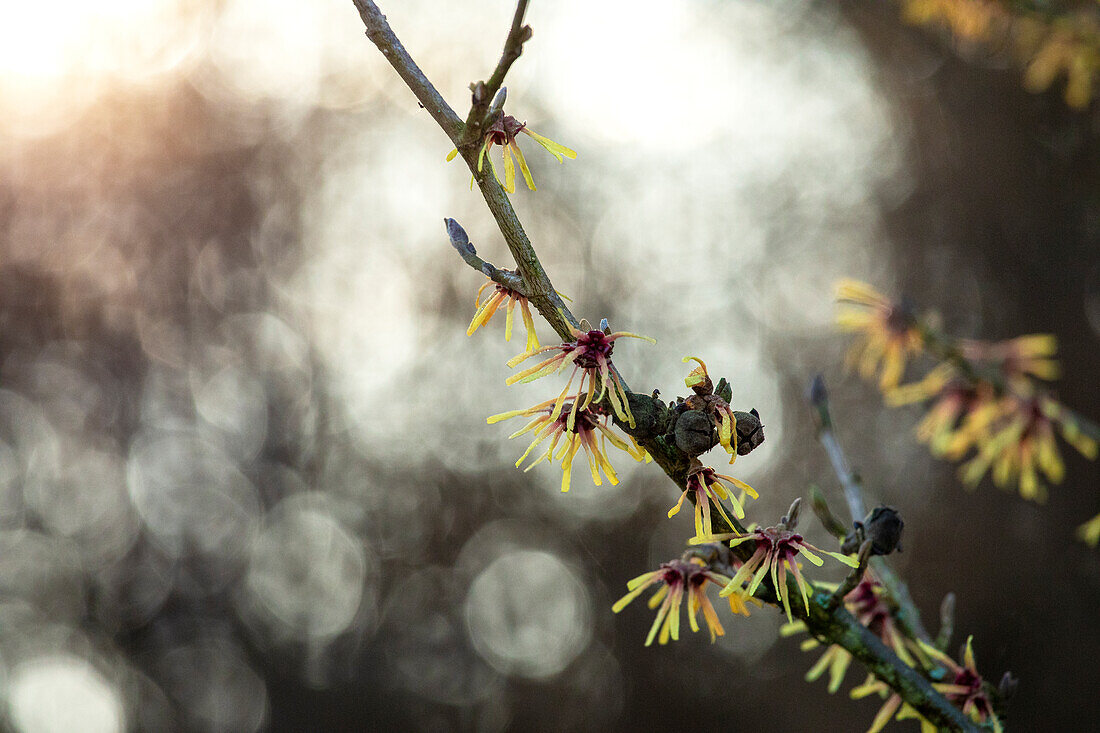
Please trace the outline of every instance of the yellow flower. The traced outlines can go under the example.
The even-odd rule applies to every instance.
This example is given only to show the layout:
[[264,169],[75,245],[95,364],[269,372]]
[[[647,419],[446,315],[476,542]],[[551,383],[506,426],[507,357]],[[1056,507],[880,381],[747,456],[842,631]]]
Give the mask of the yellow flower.
[[1093,80],[1098,63],[1095,41],[1087,36],[1095,35],[1095,28],[1082,29],[1086,36],[1079,35],[1077,29],[1067,26],[1052,29],[1030,60],[1025,72],[1024,85],[1031,92],[1041,92],[1047,89],[1058,76],[1064,73],[1067,81],[1064,96],[1068,106],[1078,109],[1085,109],[1091,100]]
[[[475,302],[475,314],[467,330],[467,336],[471,335],[481,326],[489,321],[503,302],[507,300],[505,334],[505,340],[510,341],[513,324],[513,313],[516,303],[520,305],[523,321],[526,329],[527,339],[526,352],[539,348],[539,344],[528,300],[524,295],[491,280],[480,287]],[[496,287],[483,304],[481,298],[485,290],[492,286]]]
[[1064,475],[1064,464],[1058,449],[1054,428],[1083,455],[1091,460],[1097,455],[1097,442],[1082,433],[1076,423],[1060,404],[1047,396],[1027,397],[1008,395],[997,402],[990,420],[989,436],[978,443],[978,454],[960,467],[960,476],[964,483],[974,487],[990,469],[995,483],[1001,489],[1016,480],[1023,498],[1043,502],[1047,496],[1047,489],[1040,480],[1040,472],[1053,484],[1061,483]]
[[835,320],[840,330],[862,334],[862,338],[851,347],[848,354],[849,365],[857,366],[863,378],[871,378],[881,365],[880,388],[885,392],[897,386],[903,374],[908,356],[920,353],[923,348],[923,338],[911,308],[903,303],[894,303],[867,284],[852,280],[844,280],[837,285],[836,296],[841,307]]
[[896,720],[917,719],[921,726],[921,733],[936,733],[937,729],[935,725],[925,719],[914,709],[906,703],[902,703],[901,697],[896,693],[885,683],[869,675],[864,684],[851,690],[850,695],[852,699],[861,699],[869,695],[876,694],[886,699],[866,733],[879,733],[893,717]]
[[[669,519],[678,513],[689,493],[694,492],[695,500],[695,529],[697,537],[708,537],[713,534],[711,506],[715,506],[729,527],[733,526],[721,503],[722,500],[729,500],[738,519],[743,519],[745,515],[742,505],[746,496],[758,499],[759,495],[751,486],[733,477],[716,473],[713,469],[697,463],[688,473],[687,486],[676,505],[668,511]],[[722,481],[729,482],[741,490],[741,497],[735,497],[726,488]]]
[[[528,471],[545,460],[559,460],[563,471],[561,491],[567,493],[570,489],[572,461],[582,447],[588,459],[593,482],[598,486],[602,485],[600,470],[613,486],[618,483],[618,477],[606,454],[607,441],[640,461],[645,459],[645,450],[636,450],[612,432],[605,422],[607,417],[597,405],[581,410],[566,409],[563,413],[555,398],[526,409],[507,412],[489,417],[486,421],[491,424],[518,416],[534,417],[525,427],[508,437],[514,438],[536,430],[535,438],[516,463],[517,468],[541,444],[550,438],[550,444],[542,454],[523,470]],[[580,400],[580,395],[576,395],[573,405]]]
[[[914,654],[910,652],[911,643],[896,628],[892,609],[884,595],[884,587],[871,577],[865,577],[856,587],[845,596],[845,607],[865,627],[874,633],[896,652],[900,659],[910,666],[914,666]],[[852,655],[838,645],[830,645],[807,673],[805,679],[809,682],[816,681],[828,669],[829,675],[828,693],[833,694],[838,690],[852,661]],[[784,625],[781,629],[781,635],[788,636],[807,631],[806,623],[799,621]],[[816,639],[808,638],[800,644],[802,652],[818,648],[820,644]],[[913,649],[917,656],[923,656],[918,649]],[[829,584],[820,584],[825,588],[829,588]]]
[[1057,350],[1057,338],[1051,334],[1033,334],[1018,337],[1007,341],[992,344],[978,341],[965,341],[961,343],[960,350],[963,356],[971,361],[995,362],[1007,381],[1016,384],[1026,383],[1028,375],[1047,381],[1056,380],[1060,375],[1059,363],[1053,358]]
[[963,666],[959,664],[938,649],[922,641],[917,642],[923,652],[946,667],[949,675],[948,682],[933,683],[933,688],[945,695],[947,699],[957,706],[975,722],[991,725],[995,733],[1001,733],[1002,727],[993,709],[992,701],[986,692],[981,675],[977,671],[972,645],[973,636],[969,636],[965,645]]
[[[629,407],[626,391],[615,371],[610,368],[615,341],[622,337],[632,337],[655,343],[651,338],[627,332],[616,332],[608,334],[596,329],[585,331],[574,329],[575,341],[528,350],[506,362],[510,368],[533,356],[550,351],[558,351],[554,355],[508,378],[506,384],[525,383],[562,370],[571,364],[574,368],[566,385],[555,403],[552,418],[558,418],[577,373],[581,373],[578,398],[572,402],[572,413],[600,403],[607,394],[614,414],[634,428],[635,423]],[[597,380],[600,384],[600,392],[595,393]]]
[[824,563],[814,552],[819,552],[830,556],[851,567],[857,567],[858,561],[853,557],[822,550],[804,541],[802,536],[792,530],[778,526],[752,531],[745,534],[732,533],[692,539],[691,543],[729,539],[731,548],[749,540],[755,542],[754,554],[739,569],[719,595],[726,596],[735,593],[754,595],[761,583],[769,574],[789,621],[792,617],[786,576],[789,569],[794,577],[807,613],[809,612],[808,596],[810,589],[800,570],[797,559],[800,554],[818,567]]
[[[853,658],[851,654],[838,645],[831,645],[822,655],[811,669],[807,671],[804,679],[808,682],[815,682],[827,669],[829,672],[829,684],[826,690],[833,695],[840,687]],[[804,647],[808,646],[808,641],[817,644],[816,640],[809,639]]]
[[972,382],[957,375],[955,367],[946,362],[936,367],[920,381],[891,389],[885,395],[887,404],[894,407],[927,400],[931,401],[926,414],[916,428],[918,441],[929,445],[931,453],[937,457],[958,460],[971,448],[987,440],[989,436],[989,424],[999,415],[1000,407],[991,384],[984,381]]
[[945,26],[958,38],[968,40],[984,40],[988,38],[996,22],[1004,17],[1004,12],[994,3],[983,0],[908,0],[904,9],[905,20],[911,23],[924,25],[941,24]]
[[[659,588],[648,601],[649,608],[659,610],[645,642],[645,646],[650,646],[655,638],[662,646],[670,640],[679,640],[679,626],[680,606],[686,591],[688,603],[688,618],[692,631],[699,632],[697,613],[701,609],[710,634],[712,643],[725,633],[714,608],[706,594],[706,586],[708,582],[723,586],[730,580],[711,570],[697,557],[688,561],[678,560],[662,563],[658,570],[645,573],[627,582],[628,593],[613,605],[612,609],[616,614],[650,586],[660,584]],[[749,616],[743,599],[737,599],[741,602],[736,607],[731,599],[731,611]]]
[[[536,190],[531,173],[521,150],[516,142],[516,136],[521,132],[531,137],[561,163],[565,157],[572,159],[578,157],[576,152],[528,129],[525,123],[520,123],[515,117],[501,113],[488,128],[479,151],[477,171],[482,172],[486,158],[495,177],[502,187],[509,193],[515,193],[515,163],[512,156],[514,155],[527,186],[532,191]],[[505,175],[502,181],[493,163],[490,153],[493,145],[501,146]],[[456,148],[447,155],[447,161],[452,161],[458,152]],[[474,182],[472,178],[471,189]]]

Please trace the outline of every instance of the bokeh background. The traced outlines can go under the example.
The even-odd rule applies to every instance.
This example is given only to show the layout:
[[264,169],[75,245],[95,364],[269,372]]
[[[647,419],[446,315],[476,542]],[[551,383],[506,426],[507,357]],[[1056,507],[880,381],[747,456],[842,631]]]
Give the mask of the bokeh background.
[[[486,260],[509,267],[508,254],[463,166],[443,163],[451,146],[366,38],[351,1],[111,0],[97,3],[25,4],[0,25],[0,695],[4,727],[19,731],[640,730],[863,730],[878,707],[801,681],[814,657],[776,636],[781,617],[770,608],[725,623],[728,635],[712,646],[702,633],[661,649],[641,646],[652,617],[641,603],[610,613],[627,580],[678,554],[691,530],[690,512],[666,519],[677,492],[656,468],[613,457],[623,482],[594,488],[581,473],[563,496],[557,468],[513,469],[523,447],[483,418],[547,398],[545,383],[505,389],[506,360],[523,346],[494,323],[471,339],[464,334],[481,281],[448,247],[442,218],[460,220]],[[1100,652],[1100,555],[1073,541],[1072,528],[1100,510],[1097,467],[1067,450],[1068,478],[1041,507],[985,484],[970,494],[912,438],[918,410],[886,410],[871,386],[843,373],[844,338],[831,330],[833,281],[852,275],[937,310],[954,334],[992,339],[1052,330],[1061,340],[1063,402],[1099,417],[1100,280],[1097,116],[1068,109],[1056,89],[1033,96],[1001,57],[904,24],[892,3],[727,1],[598,3],[534,2],[527,17],[536,34],[509,76],[509,112],[580,153],[563,166],[526,145],[539,191],[512,198],[551,275],[578,315],[657,338],[657,346],[622,342],[615,360],[635,389],[683,393],[684,355],[697,355],[733,383],[735,407],[760,409],[768,441],[735,469],[762,493],[749,518],[770,523],[813,482],[839,502],[839,490],[815,439],[801,392],[814,372],[826,373],[842,440],[877,500],[899,507],[906,521],[905,552],[896,559],[931,627],[943,594],[958,593],[957,642],[972,632],[981,671],[996,680],[1007,668],[1022,680],[1006,721],[1014,730],[1073,730],[1100,714],[1093,665]],[[493,68],[512,14],[511,2],[385,2],[392,26],[449,102],[464,109],[468,84]],[[808,539],[832,546],[811,521]]]

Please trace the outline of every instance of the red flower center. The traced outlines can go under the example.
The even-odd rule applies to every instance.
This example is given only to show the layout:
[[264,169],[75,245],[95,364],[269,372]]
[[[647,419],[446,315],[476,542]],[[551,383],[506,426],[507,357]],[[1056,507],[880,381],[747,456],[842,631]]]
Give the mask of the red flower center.
[[580,335],[575,342],[563,344],[563,349],[566,354],[575,350],[579,352],[575,359],[575,364],[584,369],[594,369],[600,367],[600,356],[606,361],[612,354],[614,343],[601,330],[592,330]]
[[780,530],[770,527],[756,532],[758,548],[762,546],[771,553],[782,559],[796,555],[798,551],[798,545],[802,543],[803,539],[801,535],[789,530]]
[[489,127],[485,133],[490,145],[499,145],[503,146],[512,142],[517,134],[526,126],[526,123],[521,123],[515,118],[509,115],[499,115]]
[[894,334],[904,334],[916,326],[916,320],[912,306],[903,300],[901,303],[892,305],[886,319],[886,325]]
[[[575,433],[581,433],[590,431],[596,428],[598,419],[598,415],[589,409],[578,410],[572,430]],[[572,409],[573,403],[564,403],[560,416],[555,421],[563,427],[568,425],[568,419]]]

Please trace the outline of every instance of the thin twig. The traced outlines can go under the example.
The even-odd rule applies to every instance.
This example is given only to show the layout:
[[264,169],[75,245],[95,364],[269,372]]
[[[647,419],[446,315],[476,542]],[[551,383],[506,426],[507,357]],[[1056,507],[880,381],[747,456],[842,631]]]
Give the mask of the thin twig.
[[811,384],[809,391],[809,399],[811,406],[817,411],[818,437],[841,484],[845,499],[853,522],[861,521],[867,513],[863,499],[862,490],[836,438],[829,409],[827,393],[822,375],[816,375]]
[[511,66],[522,54],[523,44],[532,37],[531,27],[522,24],[529,0],[519,0],[510,30],[506,39],[502,56],[488,81],[475,83],[472,92],[472,105],[466,121],[466,134],[463,141],[467,144],[480,143],[483,128],[486,122],[490,106],[502,84]]
[[857,587],[864,577],[873,545],[872,540],[865,540],[860,547],[857,567],[852,569],[844,580],[830,596],[829,607],[834,608],[840,605],[848,594]]
[[[812,382],[809,392],[809,399],[817,418],[818,438],[828,455],[839,481],[842,485],[853,523],[861,521],[866,517],[861,481],[851,469],[833,429],[833,422],[829,408],[828,394],[821,375],[817,375]],[[919,611],[913,602],[907,586],[890,567],[885,557],[877,556],[870,561],[877,576],[899,607],[897,620],[903,631],[930,644],[931,638],[921,620]]]
[[463,131],[463,124],[459,117],[438,92],[413,60],[390,27],[385,17],[372,0],[353,0],[356,7],[366,28],[366,34],[394,68],[427,111],[452,141],[457,142]]
[[555,290],[505,192],[493,175],[477,171],[477,144],[465,144],[463,138],[464,125],[416,64],[392,31],[383,15],[373,0],[353,0],[367,29],[367,36],[377,47],[456,146],[471,171],[517,265],[517,270],[524,280],[529,299],[552,328],[565,340],[572,340],[572,328],[579,324]]
[[527,297],[522,279],[514,272],[498,268],[477,256],[477,251],[469,240],[468,235],[458,222],[451,218],[444,219],[449,238],[452,245],[466,263],[472,268],[484,274],[492,280],[518,293],[523,296]]

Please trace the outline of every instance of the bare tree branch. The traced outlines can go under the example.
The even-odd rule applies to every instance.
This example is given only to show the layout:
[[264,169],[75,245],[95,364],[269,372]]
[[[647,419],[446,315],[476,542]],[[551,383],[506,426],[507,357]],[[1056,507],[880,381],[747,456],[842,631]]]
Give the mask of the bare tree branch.
[[[367,36],[377,47],[456,146],[477,181],[480,190],[511,252],[526,286],[528,297],[551,327],[565,340],[572,340],[572,329],[579,323],[555,290],[505,192],[493,176],[477,170],[478,141],[468,142],[463,139],[464,125],[416,64],[392,31],[385,18],[373,0],[353,0],[367,29]],[[501,82],[510,63],[499,73]]]
[[[577,320],[558,296],[514,210],[494,176],[477,171],[477,153],[481,143],[479,132],[468,129],[484,122],[484,113],[531,33],[522,23],[528,0],[519,0],[502,57],[487,84],[475,85],[474,99],[467,123],[463,124],[405,50],[372,0],[353,0],[367,29],[367,34],[455,145],[472,172],[516,263],[527,296],[563,340],[572,340]],[[901,660],[843,607],[832,607],[827,593],[815,592],[810,602],[810,611],[801,616],[814,636],[842,646],[903,697],[906,702],[932,722],[940,726],[963,731],[981,730],[932,687],[930,682]],[[670,478],[683,490],[690,457],[664,441],[649,437],[640,441]],[[456,223],[447,219],[448,231],[453,246],[468,264],[484,273],[486,267],[503,272],[480,259]],[[763,583],[758,594],[770,603],[779,603],[774,589]],[[714,529],[720,532],[724,527],[717,520]],[[734,551],[749,552],[743,544]]]
[[390,27],[385,17],[372,0],[353,0],[355,5],[366,28],[366,35],[382,53],[401,77],[423,106],[452,141],[457,142],[463,131],[463,124],[458,116],[443,98],[413,60]]
[[[814,379],[809,390],[809,400],[814,410],[818,428],[818,438],[827,454],[839,481],[842,485],[853,523],[861,521],[866,515],[861,481],[851,468],[834,432],[827,391],[822,376],[818,375]],[[931,644],[931,638],[921,620],[919,611],[913,602],[907,586],[890,567],[885,557],[878,556],[871,559],[872,567],[899,607],[898,618],[899,625],[913,637]]]
[[523,44],[532,37],[531,27],[522,24],[529,0],[519,0],[501,58],[488,81],[474,83],[472,92],[473,102],[466,121],[466,134],[463,142],[470,144],[481,140],[483,128],[487,121],[487,113],[511,66],[522,54]]

